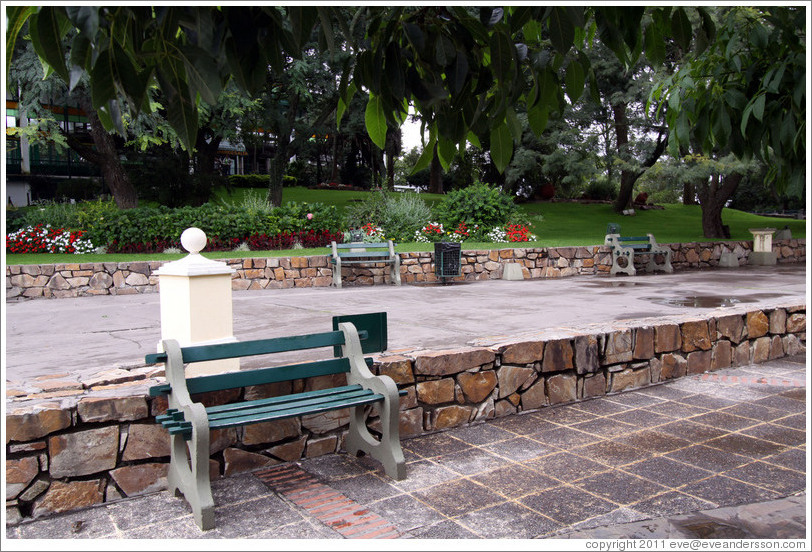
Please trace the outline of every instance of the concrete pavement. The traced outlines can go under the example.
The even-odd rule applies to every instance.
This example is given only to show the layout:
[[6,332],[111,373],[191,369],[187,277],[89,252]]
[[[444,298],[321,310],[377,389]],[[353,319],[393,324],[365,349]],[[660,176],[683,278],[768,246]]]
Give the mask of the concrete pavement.
[[[586,276],[561,279],[506,281],[499,280],[440,286],[415,285],[332,288],[308,288],[233,292],[234,337],[244,340],[291,335],[329,329],[333,315],[383,311],[388,312],[389,350],[454,347],[477,341],[480,345],[498,337],[616,324],[624,320],[730,311],[738,305],[751,307],[806,303],[806,273],[804,265],[791,264],[768,267],[745,266],[737,269],[719,269],[661,274],[644,274],[631,277]],[[125,367],[141,365],[144,355],[154,351],[161,337],[159,294],[25,300],[6,303],[5,345],[7,381],[19,381],[43,375],[89,373],[116,366]]]

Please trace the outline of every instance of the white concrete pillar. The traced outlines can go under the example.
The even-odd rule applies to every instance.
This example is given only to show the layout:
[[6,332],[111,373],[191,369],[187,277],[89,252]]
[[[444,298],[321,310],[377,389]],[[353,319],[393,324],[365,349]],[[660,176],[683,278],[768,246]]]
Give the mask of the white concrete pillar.
[[[199,252],[205,247],[207,240],[204,231],[193,227],[185,230],[181,236],[181,243],[190,254],[182,259],[163,265],[156,273],[159,277],[159,283],[162,339],[176,339],[181,347],[199,345],[234,342],[231,279],[235,271],[225,263],[204,258]],[[239,358],[191,364],[187,369],[187,375],[211,374],[239,370]],[[162,350],[159,342],[158,351]]]
[[777,256],[772,250],[772,238],[775,228],[752,228],[748,230],[753,234],[754,240],[753,250],[750,255],[749,260],[749,264],[760,265],[773,265],[777,264]]

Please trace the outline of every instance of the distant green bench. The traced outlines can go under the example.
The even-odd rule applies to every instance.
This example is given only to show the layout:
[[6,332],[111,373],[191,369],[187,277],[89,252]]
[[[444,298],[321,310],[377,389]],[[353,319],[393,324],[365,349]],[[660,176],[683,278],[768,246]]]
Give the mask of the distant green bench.
[[[364,353],[385,351],[387,339],[386,312],[333,317],[333,331],[305,335],[222,344],[182,347],[174,340],[163,340],[164,352],[145,356],[146,364],[166,363],[166,383],[154,386],[148,390],[151,396],[167,395],[168,408],[165,414],[156,417],[156,421],[169,431],[171,456],[167,480],[170,493],[183,495],[192,508],[197,525],[203,530],[214,528],[214,507],[209,477],[210,431],[348,408],[351,414],[349,428],[344,447],[349,454],[367,453],[381,462],[387,475],[397,480],[405,479],[405,463],[399,440],[399,396],[403,394],[389,376],[374,376],[369,369],[373,359],[364,359]],[[341,373],[346,373],[347,385],[268,398],[207,407],[190,397],[196,394]],[[184,365],[188,363],[312,349],[332,346],[335,358],[292,365],[248,370],[186,378]],[[367,429],[365,406],[378,404],[381,439],[376,439]]]
[[[625,273],[632,276],[636,274],[633,258],[637,255],[648,255],[648,262],[645,269],[649,272],[660,270],[669,273],[674,272],[671,263],[671,249],[665,246],[658,245],[653,235],[649,233],[645,236],[621,236],[619,224],[610,223],[607,228],[607,233],[605,237],[605,245],[611,246],[612,256],[612,266],[610,270],[610,275],[615,275],[619,273]],[[656,262],[658,257],[664,260],[660,263]]]
[[331,262],[334,266],[333,271],[333,285],[337,288],[342,288],[342,266],[347,265],[386,263],[391,265],[390,273],[392,282],[396,285],[401,285],[400,264],[400,257],[395,253],[393,241],[389,240],[387,242],[377,243],[347,243],[337,244],[334,240],[331,245],[332,249]]

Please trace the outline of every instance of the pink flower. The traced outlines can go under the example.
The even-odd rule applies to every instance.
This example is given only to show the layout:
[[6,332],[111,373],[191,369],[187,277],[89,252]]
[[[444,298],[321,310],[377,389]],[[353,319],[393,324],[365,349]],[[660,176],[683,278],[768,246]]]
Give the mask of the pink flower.
[[312,213],[308,213],[307,215],[307,219],[310,220],[314,219],[313,218],[313,214]]

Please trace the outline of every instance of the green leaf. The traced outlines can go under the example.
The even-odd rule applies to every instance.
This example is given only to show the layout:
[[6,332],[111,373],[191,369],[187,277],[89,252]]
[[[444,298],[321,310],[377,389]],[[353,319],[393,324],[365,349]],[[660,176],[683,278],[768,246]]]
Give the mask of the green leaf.
[[67,16],[72,23],[77,28],[90,39],[94,38],[98,32],[99,26],[99,6],[66,6],[65,9]]
[[184,64],[190,87],[200,93],[203,100],[211,105],[216,105],[219,96],[223,89],[223,85],[220,78],[216,60],[211,57],[202,49],[189,46],[182,49]]
[[575,27],[568,11],[565,7],[552,7],[550,13],[548,20],[548,26],[550,34],[550,40],[557,51],[565,55],[568,52],[573,44],[575,33]]
[[429,141],[425,146],[417,162],[409,174],[413,175],[429,167],[434,156],[434,147],[436,143],[436,137],[432,134]]
[[692,37],[692,27],[688,16],[683,7],[676,7],[672,15],[671,22],[671,31],[675,40],[682,50],[686,52],[690,49],[690,45]]
[[530,127],[534,134],[538,137],[544,131],[547,125],[548,117],[548,110],[547,106],[539,103],[532,107],[528,112],[528,119]]
[[365,125],[368,133],[371,139],[380,149],[384,149],[386,140],[387,124],[381,97],[370,93],[365,112]]
[[38,13],[32,16],[29,28],[31,35],[32,42],[40,58],[62,78],[66,84],[71,80],[65,61],[65,53],[62,47],[62,38],[64,37],[63,24],[66,20],[64,16],[56,7],[47,6],[40,9]]
[[665,61],[666,51],[665,38],[660,27],[654,23],[646,27],[644,39],[645,53],[646,57],[655,65],[660,65]]
[[8,24],[7,28],[6,45],[6,73],[7,79],[12,62],[16,41],[20,31],[31,16],[35,13],[38,8],[34,7],[10,6],[6,8],[6,15]]
[[512,136],[515,142],[521,142],[523,130],[522,125],[517,116],[515,111],[512,107],[508,107],[506,111],[506,120]]
[[94,108],[100,110],[107,102],[117,97],[114,79],[115,73],[112,67],[113,66],[112,53],[110,49],[106,47],[99,55],[95,63],[90,72],[91,101]]
[[346,95],[339,95],[339,98],[336,113],[336,126],[340,128],[341,120],[353,97],[357,89],[355,82],[351,82],[346,88]]
[[765,109],[766,95],[761,93],[753,102],[753,108],[752,113],[755,118],[760,121],[763,121],[764,109]]
[[447,139],[442,136],[440,136],[437,149],[439,161],[444,170],[447,172],[457,153],[457,144],[452,140]]
[[582,66],[577,60],[572,60],[567,67],[566,71],[565,80],[566,91],[572,103],[575,103],[583,93],[585,81],[585,74]]
[[498,80],[503,82],[511,77],[511,69],[513,62],[513,53],[515,51],[509,38],[505,33],[496,31],[492,36],[490,41],[491,57],[491,69]]
[[513,153],[513,140],[507,122],[503,120],[500,124],[491,129],[490,136],[490,142],[491,148],[490,152],[492,161],[500,173],[503,173],[509,163]]

